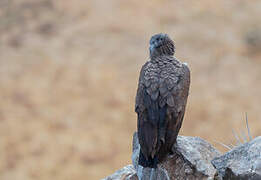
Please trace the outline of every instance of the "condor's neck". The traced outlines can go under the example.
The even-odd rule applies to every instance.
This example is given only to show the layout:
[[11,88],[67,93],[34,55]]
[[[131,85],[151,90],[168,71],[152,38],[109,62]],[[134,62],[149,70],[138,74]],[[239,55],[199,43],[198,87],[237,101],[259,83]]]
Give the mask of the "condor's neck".
[[163,55],[154,56],[150,56],[151,63],[152,62],[160,62],[169,61],[173,60],[173,56],[171,55],[161,54]]

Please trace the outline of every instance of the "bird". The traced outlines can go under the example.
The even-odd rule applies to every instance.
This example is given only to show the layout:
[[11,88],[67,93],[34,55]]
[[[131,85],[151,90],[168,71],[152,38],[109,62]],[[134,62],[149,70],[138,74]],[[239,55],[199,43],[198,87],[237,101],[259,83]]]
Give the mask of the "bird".
[[144,167],[154,168],[166,158],[168,154],[173,154],[172,147],[176,142],[177,137],[183,121],[190,85],[190,70],[186,63],[182,63],[174,56],[175,50],[175,46],[174,41],[170,38],[168,34],[160,33],[152,36],[149,43],[149,50],[150,58],[141,68],[135,102],[135,111],[137,114],[137,127],[138,139],[141,147],[139,157],[138,164]]

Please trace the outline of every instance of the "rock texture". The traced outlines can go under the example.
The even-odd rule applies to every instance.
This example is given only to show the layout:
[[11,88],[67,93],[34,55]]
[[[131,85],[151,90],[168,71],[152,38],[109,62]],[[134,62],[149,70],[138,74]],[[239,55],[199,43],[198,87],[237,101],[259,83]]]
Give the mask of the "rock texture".
[[117,171],[103,180],[171,180],[200,180],[204,179],[227,180],[261,180],[261,136],[251,141],[236,147],[230,151],[222,155],[207,142],[197,137],[178,136],[177,142],[173,147],[174,154],[168,156],[164,162],[158,165],[158,169],[144,168],[138,165],[138,160],[140,148],[138,140],[137,133],[134,133],[133,140],[133,150],[132,159],[133,165],[129,165]]
[[113,174],[101,180],[138,180],[138,178],[136,174],[136,172],[133,166],[134,165],[128,165],[123,168],[117,171]]
[[261,136],[257,137],[251,141],[237,147],[236,147],[230,151],[219,157],[213,158],[212,163],[217,170],[216,179],[221,179],[228,180],[226,179],[249,180],[261,180]]
[[138,177],[143,180],[150,179],[174,179],[178,180],[201,179],[206,179],[213,178],[216,171],[212,164],[211,165],[211,160],[215,157],[221,155],[217,150],[212,147],[209,143],[197,137],[192,137],[178,136],[176,145],[172,148],[175,153],[173,155],[169,155],[167,159],[163,163],[159,164],[158,169],[144,168],[138,165],[138,159],[140,147],[138,142],[137,133],[135,133],[133,137],[133,150],[132,161],[135,169],[136,169]]

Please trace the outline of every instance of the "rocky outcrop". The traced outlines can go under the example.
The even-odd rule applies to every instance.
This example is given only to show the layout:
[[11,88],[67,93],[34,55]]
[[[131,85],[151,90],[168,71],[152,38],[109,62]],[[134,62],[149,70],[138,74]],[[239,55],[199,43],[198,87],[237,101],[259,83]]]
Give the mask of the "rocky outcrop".
[[131,165],[127,166],[120,170],[115,172],[114,174],[104,179],[107,180],[120,180],[134,178],[145,180],[149,179],[152,180],[157,179],[164,180],[168,180],[175,179],[180,180],[187,179],[185,180],[194,179],[207,179],[213,177],[216,171],[211,162],[213,158],[221,155],[217,150],[212,147],[209,143],[197,137],[178,136],[176,145],[173,148],[174,154],[168,156],[164,162],[160,164],[157,169],[148,168],[144,168],[138,165],[138,159],[139,155],[140,147],[138,140],[137,133],[134,133],[133,140],[133,151],[132,158],[133,166]]
[[221,179],[228,180],[226,179],[245,180],[261,180],[261,136],[258,137],[251,141],[241,145],[234,148],[230,151],[221,156],[217,157],[212,160],[212,163],[217,170],[217,173],[215,177],[217,179]]
[[149,179],[175,179],[179,180],[188,179],[186,180],[193,179],[207,179],[214,176],[214,174],[217,172],[211,163],[211,160],[215,157],[221,155],[217,150],[212,147],[209,143],[198,137],[194,137],[178,136],[177,142],[173,148],[173,152],[176,152],[172,155],[169,155],[163,163],[159,164],[157,169],[145,168],[138,166],[138,159],[140,148],[138,140],[137,133],[135,133],[133,137],[133,150],[132,161],[135,168],[140,179],[144,180]]
[[138,165],[138,160],[140,148],[138,140],[137,133],[134,133],[133,140],[133,150],[132,159],[133,165],[129,165],[117,171],[112,175],[105,178],[104,180],[171,180],[200,180],[204,179],[227,180],[261,180],[261,137],[258,137],[251,141],[234,148],[230,151],[222,155],[212,146],[207,142],[200,138],[194,137],[178,136],[177,142],[173,147],[174,154],[168,156],[165,161],[158,165],[158,169],[144,168]]

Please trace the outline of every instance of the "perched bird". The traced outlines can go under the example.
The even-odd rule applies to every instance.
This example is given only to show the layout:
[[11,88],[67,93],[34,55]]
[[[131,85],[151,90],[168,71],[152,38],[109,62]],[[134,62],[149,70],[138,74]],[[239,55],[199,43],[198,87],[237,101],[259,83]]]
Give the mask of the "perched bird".
[[139,165],[145,167],[156,168],[158,163],[162,162],[166,156],[170,153],[173,145],[176,141],[177,136],[182,124],[189,91],[190,81],[190,71],[188,66],[178,60],[174,57],[175,49],[174,43],[167,34],[161,34],[157,34],[151,37],[149,49],[150,51],[150,59],[143,66],[140,73],[139,82],[136,97],[135,111],[138,116],[137,126],[138,132],[138,137],[141,148],[139,159]]

